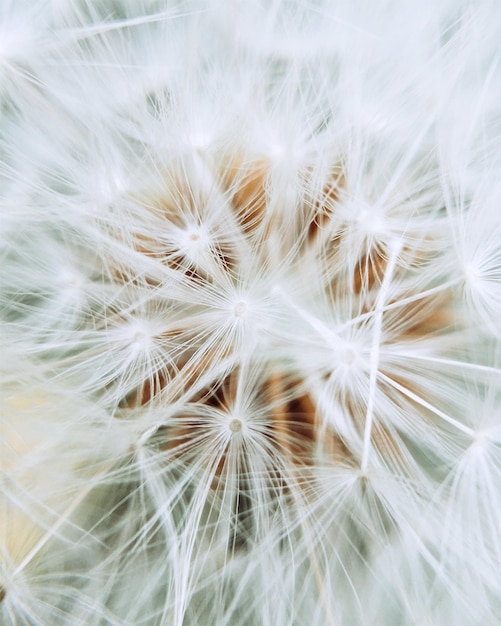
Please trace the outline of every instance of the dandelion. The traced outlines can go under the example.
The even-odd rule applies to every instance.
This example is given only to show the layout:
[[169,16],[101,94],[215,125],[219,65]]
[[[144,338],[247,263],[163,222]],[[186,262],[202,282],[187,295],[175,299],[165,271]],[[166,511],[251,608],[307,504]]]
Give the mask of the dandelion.
[[412,4],[328,1],[94,0],[6,1],[0,10],[0,245],[1,385],[0,621],[10,626],[325,625],[482,625],[500,622],[501,480],[501,219],[497,171],[500,164],[498,8],[488,0]]

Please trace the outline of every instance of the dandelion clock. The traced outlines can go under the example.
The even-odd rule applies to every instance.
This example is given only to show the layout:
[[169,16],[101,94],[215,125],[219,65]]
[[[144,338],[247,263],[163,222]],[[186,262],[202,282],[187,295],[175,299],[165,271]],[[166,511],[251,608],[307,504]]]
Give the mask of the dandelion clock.
[[9,626],[490,626],[501,623],[501,358],[501,9],[492,0],[373,2],[354,0],[4,0],[0,7],[0,480],[0,623]]

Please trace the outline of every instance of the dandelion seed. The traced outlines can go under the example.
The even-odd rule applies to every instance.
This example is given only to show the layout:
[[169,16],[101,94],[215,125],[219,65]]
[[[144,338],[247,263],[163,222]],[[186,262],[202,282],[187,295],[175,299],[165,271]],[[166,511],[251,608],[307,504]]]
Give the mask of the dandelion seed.
[[234,433],[239,433],[242,429],[243,425],[241,420],[237,418],[235,418],[230,421],[229,426],[230,430]]

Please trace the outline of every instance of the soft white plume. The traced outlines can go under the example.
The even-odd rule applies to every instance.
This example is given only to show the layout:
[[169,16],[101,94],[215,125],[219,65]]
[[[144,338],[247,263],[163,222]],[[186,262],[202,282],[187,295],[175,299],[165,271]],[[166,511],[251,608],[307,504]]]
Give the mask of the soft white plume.
[[501,623],[501,184],[501,70],[500,66],[501,8],[494,0],[389,1],[279,0],[4,0],[0,7],[0,349],[0,623],[10,626],[300,626],[483,626]]

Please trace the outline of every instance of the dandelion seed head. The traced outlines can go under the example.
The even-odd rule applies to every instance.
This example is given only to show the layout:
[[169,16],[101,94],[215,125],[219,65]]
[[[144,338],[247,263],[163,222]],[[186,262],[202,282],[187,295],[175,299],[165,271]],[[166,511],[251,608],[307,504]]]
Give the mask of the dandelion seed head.
[[80,291],[84,285],[84,277],[79,273],[72,268],[67,268],[60,271],[57,277],[57,282],[60,287],[64,289],[76,292]]
[[71,626],[235,624],[483,624],[500,622],[499,541],[501,277],[499,225],[499,30],[489,0],[470,3],[381,4],[291,0],[219,3],[214,0],[6,1],[0,9],[1,40],[0,221],[1,418],[2,468],[0,622]]
[[201,130],[196,131],[192,131],[189,136],[189,145],[196,150],[205,150],[210,147],[213,143],[213,135],[209,131]]
[[353,346],[347,346],[340,349],[338,355],[339,362],[343,365],[347,367],[353,367],[359,357],[359,356],[356,350]]
[[241,419],[237,418],[232,418],[229,423],[229,428],[231,432],[236,434],[237,433],[241,432],[243,427],[243,423]]
[[484,449],[489,443],[490,438],[488,433],[484,430],[477,430],[474,435],[472,443],[470,447],[480,450]]
[[131,335],[132,342],[131,342],[135,349],[139,351],[147,351],[150,345],[151,341],[151,336],[146,332],[144,328],[138,327],[132,329],[132,337]]
[[358,230],[365,235],[370,236],[376,236],[385,232],[385,226],[384,215],[381,210],[375,205],[370,206],[362,204],[361,208],[357,212],[354,221]]
[[180,239],[181,248],[190,249],[191,246],[195,250],[198,248],[206,247],[210,241],[210,237],[208,232],[201,226],[195,226],[193,227],[189,227],[182,233],[183,235]]
[[243,300],[239,300],[234,304],[233,308],[233,312],[235,316],[235,317],[239,318],[244,317],[247,312],[248,308],[248,304]]

